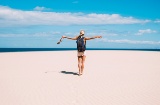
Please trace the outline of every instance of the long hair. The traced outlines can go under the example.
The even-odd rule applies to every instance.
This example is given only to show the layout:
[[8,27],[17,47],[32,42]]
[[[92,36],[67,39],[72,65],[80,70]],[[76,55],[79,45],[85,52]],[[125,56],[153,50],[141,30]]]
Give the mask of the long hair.
[[84,36],[85,31],[83,30],[81,30],[79,36],[77,37]]
[[[84,36],[85,31],[83,30],[81,30],[79,35],[78,35],[77,39],[81,37],[82,36]],[[85,46],[86,44],[86,39],[85,41]]]

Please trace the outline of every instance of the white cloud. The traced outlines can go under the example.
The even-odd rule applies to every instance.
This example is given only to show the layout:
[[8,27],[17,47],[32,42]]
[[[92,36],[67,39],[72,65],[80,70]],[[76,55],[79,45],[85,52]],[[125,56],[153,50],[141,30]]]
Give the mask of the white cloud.
[[[33,11],[25,11],[13,9],[5,6],[0,6],[0,27],[15,26],[19,26],[38,25],[88,25],[107,24],[141,24],[149,22],[151,20],[142,20],[131,17],[124,17],[118,14],[114,14],[110,15],[111,14],[100,14],[92,13],[88,14],[80,13],[65,13],[51,12]],[[43,8],[42,7],[38,7],[40,8],[36,10],[43,10]]]
[[112,40],[105,38],[101,38],[103,39],[98,40],[104,42],[119,43],[123,43],[134,44],[149,44],[156,45],[160,45],[160,41],[142,41],[130,40],[126,39],[118,40]]
[[32,10],[39,11],[48,11],[52,9],[44,7],[37,6]]
[[160,23],[160,19],[158,19],[153,22],[157,23]]
[[105,32],[90,32],[85,35],[90,36],[97,35],[106,36],[118,36],[118,34],[117,33]]
[[1,34],[0,32],[0,38],[3,37],[51,37],[60,35],[63,33],[56,31],[58,32],[54,31],[56,32],[44,32],[30,33],[24,33],[26,34],[22,33],[13,33]]
[[149,29],[144,29],[146,30],[138,30],[138,33],[134,34],[136,35],[140,35],[147,34],[156,33],[157,31]]

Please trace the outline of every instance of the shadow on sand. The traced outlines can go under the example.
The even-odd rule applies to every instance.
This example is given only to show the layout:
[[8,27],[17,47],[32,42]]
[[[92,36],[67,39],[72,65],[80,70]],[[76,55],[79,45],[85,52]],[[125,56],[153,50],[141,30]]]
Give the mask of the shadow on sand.
[[78,73],[65,71],[61,71],[60,73],[67,74],[78,75]]

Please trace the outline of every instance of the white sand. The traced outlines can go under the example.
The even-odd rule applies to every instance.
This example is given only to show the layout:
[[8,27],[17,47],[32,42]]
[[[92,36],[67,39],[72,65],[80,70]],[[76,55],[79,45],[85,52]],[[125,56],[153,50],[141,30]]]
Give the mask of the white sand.
[[20,52],[4,53],[0,53],[0,105],[160,105],[160,52],[134,51],[87,51],[87,55],[84,73],[85,74],[81,76],[73,75],[78,72],[77,62],[76,51],[58,51],[56,52]]

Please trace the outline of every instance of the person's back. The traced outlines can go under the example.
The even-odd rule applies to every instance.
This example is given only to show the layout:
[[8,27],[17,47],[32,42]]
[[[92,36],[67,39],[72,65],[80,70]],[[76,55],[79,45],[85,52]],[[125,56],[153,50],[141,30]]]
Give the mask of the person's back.
[[77,38],[76,44],[77,42],[77,50],[80,52],[82,52],[86,50],[86,44],[84,38],[86,37],[80,36]]
[[84,37],[85,32],[86,31],[82,30],[80,31],[80,35],[76,36],[77,37],[71,38],[66,36],[62,36],[62,38],[65,38],[73,40],[77,40],[77,50],[78,64],[79,72],[79,76],[83,74],[84,64],[86,56],[86,51],[85,53],[86,49],[86,40],[89,40],[97,38],[102,38],[102,36],[96,36],[88,38],[89,37]]

